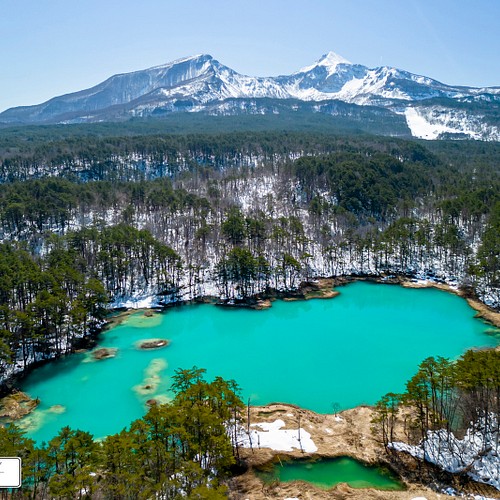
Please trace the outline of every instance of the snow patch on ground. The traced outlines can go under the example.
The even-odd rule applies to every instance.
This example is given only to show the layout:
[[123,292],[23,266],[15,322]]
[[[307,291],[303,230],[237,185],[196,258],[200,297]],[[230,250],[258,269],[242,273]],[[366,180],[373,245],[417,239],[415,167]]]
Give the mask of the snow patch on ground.
[[139,309],[152,308],[159,307],[159,300],[157,296],[150,294],[144,295],[140,295],[132,296],[123,296],[115,298],[115,300],[108,305],[108,309],[128,308],[126,309]]
[[465,136],[477,140],[500,140],[500,131],[498,127],[489,124],[485,122],[479,117],[471,118],[465,111],[459,110],[452,110],[434,106],[426,108],[407,107],[404,112],[408,126],[413,136],[424,139],[431,140],[439,139],[442,134],[451,134]]
[[251,424],[251,427],[256,427],[262,430],[251,429],[249,434],[240,427],[238,443],[243,447],[268,448],[278,451],[292,451],[293,449],[302,450],[305,452],[316,452],[317,448],[308,432],[303,429],[281,429],[286,425],[283,420],[279,419],[269,423],[259,423]]
[[457,131],[438,122],[434,123],[429,122],[426,117],[419,113],[417,109],[409,106],[405,111],[405,115],[407,122],[407,124],[413,136],[424,139],[433,140],[438,138],[440,134],[448,132],[452,133]]

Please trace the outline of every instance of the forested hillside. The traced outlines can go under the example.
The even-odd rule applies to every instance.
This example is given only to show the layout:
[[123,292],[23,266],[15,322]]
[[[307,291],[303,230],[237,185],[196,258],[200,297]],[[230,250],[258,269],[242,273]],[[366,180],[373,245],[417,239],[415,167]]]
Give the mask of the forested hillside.
[[213,135],[128,135],[115,138],[102,133],[81,133],[48,141],[41,128],[40,135],[10,131],[0,134],[0,360],[4,375],[75,348],[77,341],[101,325],[108,300],[117,305],[133,297],[155,296],[157,301],[168,302],[213,294],[224,300],[244,299],[270,289],[293,290],[301,282],[319,276],[404,274],[410,277],[428,277],[464,287],[497,309],[500,304],[500,172],[498,164],[499,145],[463,142],[422,143],[360,135],[330,135],[299,132],[233,133]]

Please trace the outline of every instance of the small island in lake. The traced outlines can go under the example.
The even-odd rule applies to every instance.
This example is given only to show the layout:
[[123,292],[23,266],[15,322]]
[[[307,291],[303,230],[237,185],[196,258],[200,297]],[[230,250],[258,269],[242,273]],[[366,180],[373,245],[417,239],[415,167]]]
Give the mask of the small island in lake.
[[170,341],[166,339],[156,338],[154,339],[148,339],[140,341],[137,345],[138,349],[143,350],[159,349],[160,348],[167,347],[170,343]]

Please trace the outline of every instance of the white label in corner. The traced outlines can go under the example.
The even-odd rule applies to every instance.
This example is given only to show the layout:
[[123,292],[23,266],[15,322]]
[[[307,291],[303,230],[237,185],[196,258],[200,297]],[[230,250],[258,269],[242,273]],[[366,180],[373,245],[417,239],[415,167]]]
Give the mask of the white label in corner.
[[19,488],[21,485],[21,458],[17,457],[0,457],[0,488]]

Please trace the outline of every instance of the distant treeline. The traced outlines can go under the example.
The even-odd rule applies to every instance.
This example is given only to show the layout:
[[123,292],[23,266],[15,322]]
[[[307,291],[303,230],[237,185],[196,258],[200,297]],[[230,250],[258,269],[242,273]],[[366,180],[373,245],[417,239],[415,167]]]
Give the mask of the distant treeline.
[[[494,166],[500,152],[500,146],[495,143],[453,142],[437,141],[430,143],[432,154],[426,145],[421,147],[417,142],[357,134],[346,135],[290,131],[285,133],[280,131],[215,133],[171,134],[157,134],[158,122],[153,121],[151,126],[154,133],[143,135],[138,134],[149,122],[142,123],[137,130],[132,124],[124,125],[118,124],[110,129],[108,124],[37,127],[0,130],[0,182],[41,178],[47,176],[59,176],[74,180],[110,180],[135,181],[175,175],[180,172],[191,171],[204,167],[218,169],[260,165],[264,162],[281,162],[306,155],[316,155],[342,151],[349,152],[400,154],[405,158],[410,157],[435,164],[438,158],[446,164],[452,163],[457,169],[464,165]],[[123,129],[124,135],[110,135],[111,130],[115,134]]]

